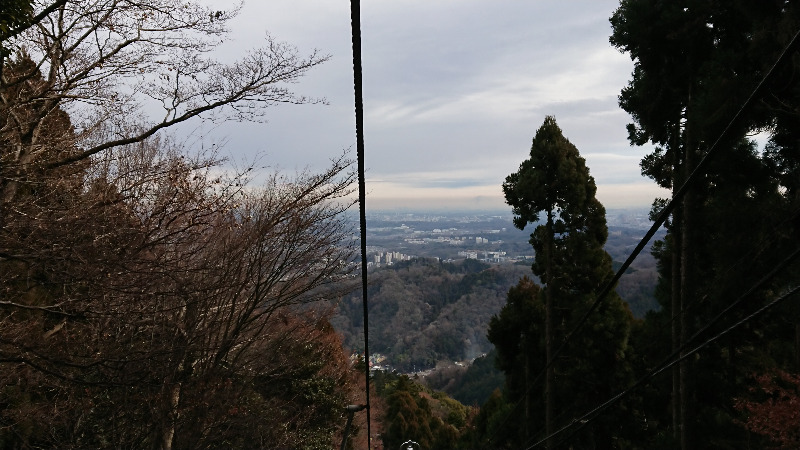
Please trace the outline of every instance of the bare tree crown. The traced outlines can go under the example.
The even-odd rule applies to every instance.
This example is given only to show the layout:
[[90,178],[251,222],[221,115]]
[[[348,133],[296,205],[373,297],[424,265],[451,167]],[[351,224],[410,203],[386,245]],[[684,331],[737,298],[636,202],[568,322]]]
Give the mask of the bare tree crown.
[[[3,42],[3,46],[17,51],[18,57],[28,57],[35,63],[28,72],[12,79],[4,75],[0,89],[3,109],[19,103],[41,103],[45,112],[59,107],[70,113],[80,151],[68,157],[49,161],[51,167],[67,164],[87,157],[109,148],[141,141],[161,130],[201,115],[216,120],[262,120],[266,113],[265,107],[281,103],[304,103],[325,101],[295,94],[289,87],[311,68],[325,61],[329,58],[315,50],[303,57],[296,48],[266,35],[264,46],[249,51],[234,63],[224,64],[211,57],[211,52],[228,38],[228,22],[240,11],[238,6],[226,11],[215,10],[192,1],[176,2],[164,0],[141,2],[121,0],[84,1],[33,2],[36,22]],[[43,82],[25,98],[9,98],[5,94],[11,86],[37,76],[43,73]],[[153,111],[155,107],[161,108],[162,114],[145,114],[143,110]],[[38,126],[34,119],[27,126]]]

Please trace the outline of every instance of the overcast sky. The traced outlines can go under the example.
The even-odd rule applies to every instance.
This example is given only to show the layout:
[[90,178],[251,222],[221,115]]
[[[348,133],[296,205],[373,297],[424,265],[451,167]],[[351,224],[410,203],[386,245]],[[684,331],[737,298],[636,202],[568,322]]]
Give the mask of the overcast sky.
[[[631,119],[617,106],[617,96],[629,79],[633,63],[609,45],[609,19],[619,2],[607,0],[378,0],[362,2],[362,36],[368,209],[405,208],[505,209],[500,184],[529,154],[531,140],[546,115],[554,115],[565,136],[578,147],[598,185],[598,197],[608,208],[649,206],[654,197],[667,195],[639,173],[638,160],[649,150],[628,145],[625,126]],[[307,168],[318,171],[345,148],[355,148],[349,2],[345,0],[249,0],[232,26],[232,40],[223,49],[227,56],[261,44],[266,33],[293,44],[304,54],[315,48],[331,56],[330,61],[314,69],[293,88],[300,94],[326,98],[330,104],[274,107],[266,124],[228,124],[213,131],[226,142],[225,150],[236,157],[262,152],[266,163],[288,170]]]

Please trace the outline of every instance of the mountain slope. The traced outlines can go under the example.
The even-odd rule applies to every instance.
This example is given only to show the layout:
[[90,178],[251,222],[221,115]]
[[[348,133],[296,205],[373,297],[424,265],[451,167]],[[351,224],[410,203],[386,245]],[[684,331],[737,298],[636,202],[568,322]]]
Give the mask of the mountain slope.
[[[473,260],[445,263],[432,259],[418,259],[400,263],[372,272],[369,290],[370,352],[384,354],[387,358],[386,364],[403,371],[428,369],[441,360],[458,361],[472,359],[491,350],[492,346],[486,338],[486,330],[490,318],[505,304],[507,291],[521,276],[531,273],[528,265],[490,265]],[[345,345],[357,351],[363,350],[363,325],[361,295],[357,292],[341,299],[331,322],[342,335]]]

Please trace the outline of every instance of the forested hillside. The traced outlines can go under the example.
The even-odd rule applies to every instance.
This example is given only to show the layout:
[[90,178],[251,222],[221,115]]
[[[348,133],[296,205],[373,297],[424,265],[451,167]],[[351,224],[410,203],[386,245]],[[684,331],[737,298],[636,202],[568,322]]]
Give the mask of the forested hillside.
[[[464,260],[453,263],[440,262],[434,259],[417,259],[399,263],[371,273],[369,292],[370,353],[383,353],[389,358],[386,363],[401,371],[423,370],[434,367],[440,360],[455,361],[469,360],[489,351],[491,347],[486,338],[486,331],[490,317],[498,311],[504,302],[507,291],[522,275],[530,272],[528,265],[491,265],[473,260]],[[345,345],[356,351],[363,349],[362,314],[362,300],[360,294],[352,294],[343,297],[338,303],[337,313],[330,321],[342,335]]]
[[[371,271],[369,284],[370,352],[387,355],[386,364],[404,372],[431,368],[441,361],[450,362],[468,360],[493,349],[485,336],[489,318],[498,312],[504,303],[508,290],[524,275],[531,276],[530,262],[491,264],[469,259],[462,259],[451,262],[441,262],[431,258],[415,258]],[[649,251],[645,251],[619,283],[616,290],[629,305],[635,316],[643,318],[648,311],[660,308],[654,297],[657,280],[656,262]],[[363,312],[360,293],[352,293],[338,301],[332,323],[342,335],[346,347],[355,351],[363,349]],[[609,237],[605,248],[615,260],[615,267],[619,267],[643,234],[642,230],[617,227]],[[523,241],[508,234],[509,244],[524,245]],[[400,239],[391,240],[383,238],[384,245],[394,245],[399,248]]]

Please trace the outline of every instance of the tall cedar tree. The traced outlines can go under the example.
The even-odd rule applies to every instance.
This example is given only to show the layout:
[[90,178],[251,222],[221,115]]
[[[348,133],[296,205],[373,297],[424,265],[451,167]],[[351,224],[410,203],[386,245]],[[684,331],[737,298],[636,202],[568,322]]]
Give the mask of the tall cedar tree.
[[[658,294],[663,310],[649,315],[643,334],[651,337],[642,352],[643,369],[650,369],[667,354],[687,348],[690,337],[798,245],[787,217],[796,216],[797,200],[793,199],[787,175],[797,160],[796,139],[786,147],[774,142],[797,122],[797,83],[790,74],[797,68],[783,66],[758,94],[758,101],[734,123],[726,141],[716,143],[721,150],[692,185],[668,223],[668,237],[656,246],[661,276]],[[635,65],[631,80],[619,95],[620,106],[632,115],[633,123],[628,125],[629,139],[633,145],[656,144],[655,150],[641,160],[642,173],[664,188],[679,189],[796,31],[798,6],[782,1],[744,2],[624,0],[612,17],[612,45],[629,54]],[[734,425],[736,415],[731,398],[739,391],[745,374],[772,357],[753,355],[752,336],[741,332],[722,344],[711,345],[698,359],[688,359],[675,366],[670,387],[657,386],[649,392],[663,401],[645,401],[651,408],[649,417],[662,424],[671,423],[671,438],[658,437],[664,445],[699,448],[733,445],[743,437]],[[748,132],[766,131],[772,135],[773,144],[762,154],[745,138]],[[665,205],[665,200],[654,201],[654,214]],[[657,347],[656,342],[671,342],[669,349]],[[670,402],[658,393],[671,392]],[[756,292],[754,296],[758,300],[769,294]],[[780,321],[797,321],[790,314]],[[755,366],[743,363],[747,361],[760,360]],[[728,316],[747,314],[741,309]],[[779,293],[780,281],[771,288]]]
[[[498,353],[514,360],[508,361],[501,355],[498,362],[519,392],[519,386],[525,386],[525,393],[531,392],[530,382],[514,382],[514,376],[528,380],[544,368],[543,363],[554,359],[555,350],[563,343],[566,335],[592,304],[599,290],[613,275],[611,258],[603,249],[607,236],[605,210],[595,196],[596,186],[577,148],[564,137],[554,118],[548,115],[534,137],[529,158],[522,162],[518,171],[508,176],[503,185],[506,201],[513,209],[515,226],[523,230],[527,224],[544,220],[531,235],[530,242],[536,252],[532,272],[540,278],[544,286],[539,293],[524,279],[517,289],[510,292],[507,308],[518,309],[518,305],[529,304],[531,329],[515,331],[519,334],[518,351],[498,348]],[[545,371],[544,392],[544,423],[535,420],[526,401],[526,413],[513,416],[520,419],[524,442],[544,433],[548,435],[609,397],[620,385],[627,373],[625,355],[631,318],[626,306],[614,292],[602,300],[601,305],[565,350]],[[609,449],[622,422],[600,419],[589,426],[574,439],[582,446]],[[515,328],[514,321],[502,320],[510,315],[502,313],[490,324],[490,337],[502,335],[504,327]],[[512,344],[513,339],[502,343],[498,340],[495,345]],[[532,297],[525,301],[515,298],[520,296]]]

